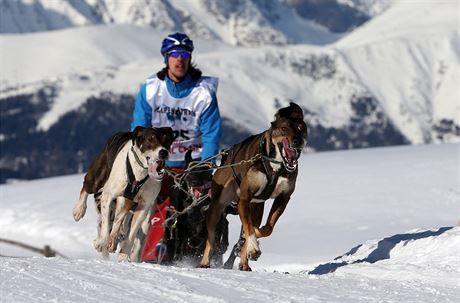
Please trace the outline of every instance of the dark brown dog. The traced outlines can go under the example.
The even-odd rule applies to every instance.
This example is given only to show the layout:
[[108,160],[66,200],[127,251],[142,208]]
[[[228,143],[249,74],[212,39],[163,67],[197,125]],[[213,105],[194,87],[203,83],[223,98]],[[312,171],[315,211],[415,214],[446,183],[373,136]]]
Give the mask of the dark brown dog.
[[[182,212],[185,208],[190,208],[186,213],[178,217],[175,227],[176,234],[172,247],[175,246],[174,255],[174,260],[179,261],[183,259],[198,265],[202,255],[207,237],[206,218],[206,214],[211,201],[212,167],[212,163],[198,162],[192,162],[191,151],[188,151],[185,156],[185,160],[187,167],[187,172],[183,179],[183,190],[173,188],[171,195],[171,205],[174,205],[176,210]],[[216,243],[215,248],[211,257],[213,264],[223,264],[223,255],[228,246],[228,222],[224,216],[222,216],[216,228]],[[191,207],[199,198],[201,201],[197,206]],[[202,200],[207,193],[209,197]],[[167,251],[172,251],[169,247]],[[188,195],[184,192],[188,191]]]
[[[289,107],[280,109],[276,114],[270,128],[262,133],[248,138],[241,143],[234,145],[229,151],[228,157],[222,160],[222,167],[233,163],[238,165],[231,167],[223,167],[217,170],[213,177],[212,192],[212,201],[207,216],[208,237],[200,267],[209,267],[211,253],[214,243],[216,226],[225,208],[233,201],[237,202],[237,208],[242,224],[245,240],[244,246],[242,247],[239,266],[240,270],[250,270],[248,259],[256,260],[261,254],[257,238],[266,237],[271,234],[277,221],[285,209],[295,188],[295,184],[298,172],[297,166],[299,157],[307,139],[307,127],[303,119],[303,110],[296,104],[291,102]],[[265,225],[259,229],[263,214],[264,202],[270,198],[275,198]],[[258,160],[237,164],[244,160],[255,159]]]

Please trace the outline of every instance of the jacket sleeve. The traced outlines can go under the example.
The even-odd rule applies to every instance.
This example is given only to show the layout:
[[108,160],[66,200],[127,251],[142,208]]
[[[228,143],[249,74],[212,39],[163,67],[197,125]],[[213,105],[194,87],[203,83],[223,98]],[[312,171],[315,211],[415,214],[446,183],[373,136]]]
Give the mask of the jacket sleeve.
[[140,88],[136,98],[135,105],[133,113],[133,117],[131,125],[131,132],[138,126],[151,127],[152,111],[152,107],[147,103],[146,96],[146,84],[144,83]]
[[203,160],[216,155],[219,151],[219,145],[221,137],[221,128],[222,128],[220,115],[216,96],[214,92],[211,93],[212,99],[211,104],[201,116],[200,119],[200,130],[202,134],[202,142],[203,146],[201,155]]

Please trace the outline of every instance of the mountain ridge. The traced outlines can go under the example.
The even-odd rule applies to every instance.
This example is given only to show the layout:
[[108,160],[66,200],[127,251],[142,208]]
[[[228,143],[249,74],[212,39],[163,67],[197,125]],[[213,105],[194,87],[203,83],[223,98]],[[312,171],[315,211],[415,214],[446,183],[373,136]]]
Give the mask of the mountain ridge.
[[[212,39],[193,38],[197,49],[192,58],[205,73],[220,78],[218,97],[224,128],[223,146],[234,144],[246,136],[265,130],[278,108],[294,100],[304,109],[310,129],[309,148],[316,151],[407,144],[460,142],[458,74],[460,53],[455,44],[459,36],[455,14],[456,5],[441,1],[420,6],[398,3],[335,43],[323,46],[303,44],[243,47]],[[115,131],[126,131],[129,127],[134,97],[142,81],[163,66],[158,44],[167,32],[125,24],[88,26],[41,33],[31,33],[20,35],[0,35],[2,72],[0,76],[0,103],[3,123],[0,128],[0,138],[3,152],[0,167],[3,180],[12,177],[40,177],[61,172],[83,172],[108,136]],[[31,157],[26,142],[37,142],[49,142]],[[77,163],[66,163],[66,152],[79,155]],[[24,129],[17,129],[18,119],[29,126]],[[59,160],[37,160],[49,158],[51,154],[59,155]],[[67,136],[56,135],[61,132],[71,134]],[[46,102],[36,102],[46,96]],[[65,145],[58,141],[66,137]],[[93,136],[96,128],[100,136]],[[390,22],[392,27],[383,28]],[[85,136],[92,139],[86,143]],[[61,167],[52,169],[53,164]]]

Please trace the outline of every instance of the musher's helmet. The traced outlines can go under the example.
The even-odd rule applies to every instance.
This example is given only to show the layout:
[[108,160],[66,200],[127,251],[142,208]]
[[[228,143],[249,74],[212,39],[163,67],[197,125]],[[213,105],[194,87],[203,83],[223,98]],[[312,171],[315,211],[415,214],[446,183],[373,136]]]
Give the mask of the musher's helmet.
[[191,52],[193,52],[194,48],[193,41],[186,35],[182,33],[177,32],[169,35],[163,40],[161,48],[161,54],[164,56],[169,52],[173,50],[185,50]]

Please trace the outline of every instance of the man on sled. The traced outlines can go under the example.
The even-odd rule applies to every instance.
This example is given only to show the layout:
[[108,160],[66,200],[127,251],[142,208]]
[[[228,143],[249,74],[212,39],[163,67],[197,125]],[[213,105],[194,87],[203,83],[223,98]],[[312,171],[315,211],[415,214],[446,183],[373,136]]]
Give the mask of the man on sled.
[[[182,255],[186,256],[190,254],[195,255],[198,251],[202,252],[206,234],[205,219],[205,212],[210,203],[202,200],[196,209],[188,208],[182,216],[189,216],[181,221],[177,215],[178,211],[182,211],[195,200],[186,195],[187,188],[179,188],[183,186],[199,189],[206,194],[210,186],[211,168],[205,181],[195,177],[195,184],[185,184],[177,184],[177,180],[186,181],[187,177],[193,179],[193,173],[182,174],[183,178],[179,178],[186,167],[185,156],[188,150],[188,162],[205,160],[218,154],[221,135],[221,120],[216,95],[218,83],[218,78],[202,76],[202,72],[191,61],[194,48],[193,41],[186,35],[182,33],[173,33],[164,39],[161,46],[161,53],[164,58],[165,67],[147,79],[141,86],[136,98],[131,129],[141,126],[146,127],[172,127],[175,138],[170,150],[169,159],[166,164],[172,172],[168,177],[164,179],[161,191],[157,199],[157,206],[151,219],[152,224],[142,254],[141,260],[148,262],[158,262],[179,260]],[[195,230],[191,233],[196,239],[191,239],[189,234],[180,229],[191,230],[190,224],[196,223]],[[195,201],[200,197],[196,194]],[[197,185],[201,181],[202,185]]]

